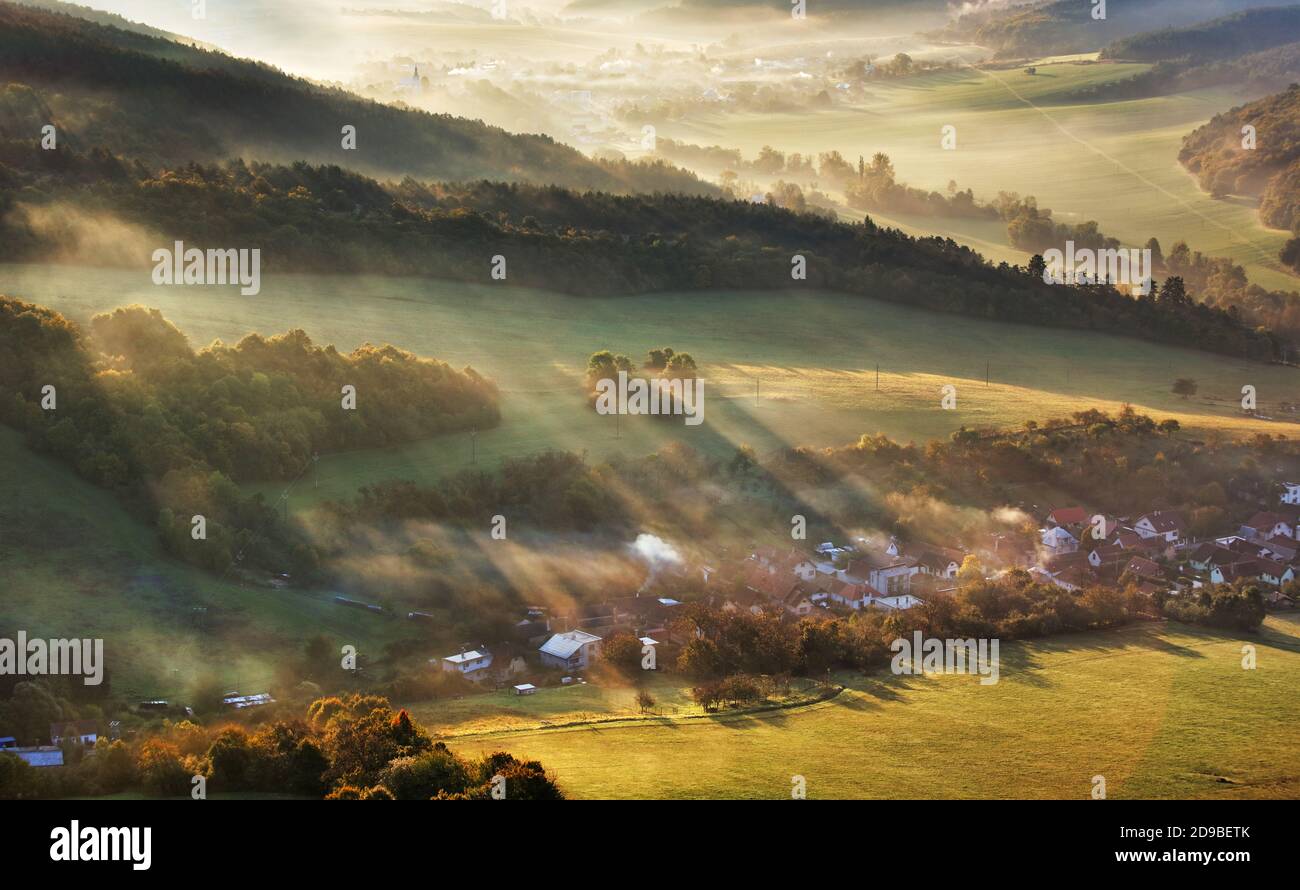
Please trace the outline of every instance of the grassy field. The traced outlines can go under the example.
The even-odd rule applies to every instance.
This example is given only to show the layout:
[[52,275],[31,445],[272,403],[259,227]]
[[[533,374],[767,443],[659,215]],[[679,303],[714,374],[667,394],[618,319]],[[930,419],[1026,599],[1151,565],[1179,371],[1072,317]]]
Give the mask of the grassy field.
[[[1245,418],[1238,409],[1241,385],[1256,385],[1262,407],[1300,392],[1300,372],[1120,337],[981,321],[860,298],[814,292],[670,293],[606,301],[521,289],[374,277],[265,276],[261,296],[152,286],[145,271],[5,265],[0,290],[54,307],[80,322],[115,306],[136,302],[158,307],[199,344],[300,327],[317,341],[348,350],[365,341],[391,343],[479,370],[496,380],[502,388],[502,425],[480,433],[474,446],[466,433],[390,449],[321,457],[318,488],[308,475],[293,489],[289,506],[296,511],[386,477],[423,481],[470,466],[472,446],[480,466],[550,448],[586,451],[595,459],[647,453],[676,438],[719,456],[746,442],[762,453],[786,445],[834,446],[877,432],[917,442],[948,435],[962,425],[1004,427],[1093,407],[1112,411],[1127,401],[1159,418],[1176,417],[1199,434],[1265,431],[1297,435],[1300,424]],[[581,376],[589,353],[607,347],[641,359],[647,349],[663,344],[694,354],[706,379],[704,425],[652,419],[599,417],[582,398]],[[1176,377],[1192,377],[1200,383],[1199,395],[1185,401],[1169,392]],[[957,409],[940,409],[940,387],[957,386]],[[270,485],[264,491],[277,498],[284,485]]]
[[240,587],[169,559],[156,545],[153,531],[125,512],[111,494],[89,485],[59,464],[28,452],[16,432],[0,426],[0,618],[0,630],[6,637],[21,628],[31,637],[102,638],[113,692],[130,698],[182,698],[200,672],[210,672],[241,691],[263,690],[279,659],[301,652],[301,641],[319,632],[355,644],[361,652],[376,652],[384,642],[410,630],[400,620],[356,612],[333,604],[326,592],[280,591]]
[[[1131,76],[1148,66],[1072,59],[1038,64],[1038,75],[1029,77],[1022,69],[948,72],[874,84],[867,101],[823,110],[801,109],[798,115],[720,113],[660,124],[660,135],[692,143],[736,148],[752,159],[764,145],[807,155],[837,149],[850,158],[882,151],[892,157],[900,182],[943,192],[951,179],[986,200],[1003,191],[1034,195],[1063,222],[1099,221],[1102,230],[1132,247],[1155,235],[1167,251],[1180,238],[1205,254],[1231,256],[1247,268],[1252,281],[1268,287],[1300,290],[1300,282],[1282,268],[1276,257],[1288,234],[1261,227],[1252,200],[1211,200],[1176,160],[1183,136],[1216,114],[1259,96],[1234,88],[1216,88],[1163,97],[1117,102],[1074,101],[1066,95],[1073,90]],[[1027,256],[1010,247],[1001,224],[902,216],[878,218],[914,232],[944,232],[995,259],[1022,263]],[[943,126],[957,129],[957,150],[942,150],[939,140]]]
[[[1290,613],[1270,617],[1258,637],[1240,638],[1177,625],[1152,625],[1003,646],[1000,683],[985,687],[972,677],[840,676],[848,688],[836,698],[813,705],[763,713],[631,720],[612,724],[467,735],[453,740],[454,749],[468,754],[504,750],[543,761],[571,796],[582,798],[788,798],[793,776],[804,776],[809,798],[1089,798],[1095,775],[1105,776],[1108,798],[1195,797],[1295,797],[1300,795],[1300,756],[1291,738],[1300,713],[1300,616]],[[571,689],[539,691],[531,709],[561,708]],[[1249,672],[1241,667],[1243,641],[1257,646],[1258,668]],[[461,710],[454,715],[473,727],[475,718]],[[485,696],[484,713],[497,706]]]

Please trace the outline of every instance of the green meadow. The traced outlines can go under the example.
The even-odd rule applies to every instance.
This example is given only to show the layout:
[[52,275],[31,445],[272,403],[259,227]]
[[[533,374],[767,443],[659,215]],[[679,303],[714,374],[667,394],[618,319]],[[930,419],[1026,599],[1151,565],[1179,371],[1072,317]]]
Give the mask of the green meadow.
[[212,674],[239,691],[264,691],[279,663],[302,652],[302,641],[318,633],[354,642],[360,652],[376,652],[383,643],[411,631],[400,619],[363,613],[333,604],[329,592],[248,588],[173,560],[159,549],[153,529],[126,512],[110,493],[87,484],[61,464],[28,451],[17,432],[0,425],[0,631],[6,637],[22,628],[32,638],[102,638],[112,691],[130,699],[184,698],[198,677]]
[[[485,373],[501,386],[503,422],[495,429],[435,438],[395,448],[321,456],[318,477],[306,474],[290,491],[290,510],[349,495],[360,485],[391,478],[428,482],[442,474],[553,448],[587,452],[594,460],[646,454],[675,439],[722,457],[744,442],[762,453],[794,444],[829,448],[878,431],[905,441],[945,437],[962,425],[1006,427],[1089,408],[1113,411],[1128,402],[1160,419],[1175,416],[1197,436],[1263,431],[1297,435],[1296,418],[1261,420],[1241,415],[1240,387],[1255,385],[1263,409],[1300,391],[1300,372],[1122,337],[991,322],[912,309],[900,304],[819,292],[669,293],[612,299],[579,298],[539,291],[417,279],[265,275],[260,296],[244,298],[235,291],[153,286],[145,266],[136,271],[47,266],[5,266],[0,290],[56,308],[80,322],[115,306],[137,302],[159,308],[198,344],[301,327],[316,341],[348,350],[364,342],[391,343]],[[606,347],[641,360],[649,348],[666,345],[694,354],[706,379],[704,424],[687,427],[681,419],[597,416],[583,398],[582,376],[588,354]],[[1198,380],[1198,395],[1186,400],[1172,394],[1171,383],[1180,376]],[[940,409],[940,388],[950,383],[958,389],[956,410]],[[261,486],[269,498],[279,498],[285,484]]]
[[[765,712],[625,719],[617,722],[453,736],[448,742],[465,754],[503,750],[543,761],[569,795],[579,798],[790,798],[793,776],[805,778],[808,798],[1090,798],[1094,776],[1104,776],[1107,798],[1294,798],[1300,779],[1300,758],[1291,736],[1300,712],[1300,620],[1295,612],[1269,617],[1259,635],[1241,638],[1165,623],[1002,646],[1000,682],[984,687],[972,676],[897,677],[888,672],[835,678],[847,688],[835,698],[815,704]],[[573,689],[540,690],[532,709],[563,700]],[[1257,669],[1242,669],[1242,646],[1256,646]],[[471,699],[492,709],[491,695]]]
[[[1128,77],[1148,66],[1123,63],[1098,63],[1085,56],[1038,63],[1036,76],[1023,70],[969,69],[874,83],[866,100],[822,110],[800,109],[797,115],[718,112],[659,124],[660,135],[696,144],[736,148],[752,159],[764,145],[810,155],[838,149],[847,159],[882,151],[892,158],[901,183],[945,192],[951,179],[986,201],[1005,191],[1034,196],[1062,222],[1098,221],[1102,230],[1130,246],[1140,246],[1152,235],[1167,249],[1180,238],[1207,255],[1230,256],[1246,267],[1252,281],[1271,288],[1298,289],[1300,285],[1279,263],[1276,255],[1289,236],[1260,226],[1253,201],[1241,199],[1212,200],[1176,160],[1183,136],[1212,117],[1258,96],[1231,86],[1131,101],[1076,100],[1071,91]],[[1010,247],[1002,224],[912,216],[876,217],[913,233],[945,233],[995,259],[1023,264],[1027,255]],[[957,149],[944,151],[939,140],[944,126],[957,128]]]

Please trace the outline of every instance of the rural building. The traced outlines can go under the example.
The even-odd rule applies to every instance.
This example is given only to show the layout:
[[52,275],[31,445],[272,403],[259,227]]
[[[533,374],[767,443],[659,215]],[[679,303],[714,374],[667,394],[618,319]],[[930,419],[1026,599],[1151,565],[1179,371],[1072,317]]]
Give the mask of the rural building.
[[1151,512],[1141,517],[1134,525],[1134,530],[1143,538],[1147,539],[1158,538],[1169,544],[1178,544],[1183,538],[1185,525],[1180,514],[1171,510]]
[[1246,539],[1252,541],[1267,541],[1277,537],[1295,539],[1295,527],[1285,516],[1272,512],[1261,512],[1254,515],[1241,526],[1239,534]]
[[579,630],[574,630],[553,635],[539,650],[542,663],[547,666],[568,669],[586,668],[599,657],[601,637]]
[[1300,505],[1300,483],[1288,482],[1282,483],[1284,490],[1279,499],[1282,503],[1294,505]]
[[850,561],[847,567],[840,575],[841,580],[851,582],[864,583],[879,591],[889,594],[905,593],[910,589],[911,577],[918,572],[917,560],[908,557],[892,555],[883,551],[867,551]]
[[537,691],[537,687],[535,685],[528,683],[516,685],[513,687],[515,695],[532,695]]
[[474,649],[445,657],[441,659],[441,668],[444,672],[457,673],[474,682],[478,682],[486,678],[494,660],[491,653]]
[[98,738],[97,724],[94,719],[50,724],[50,734],[51,744],[55,746],[61,746],[65,739],[76,739],[86,746],[93,746]]
[[1079,542],[1075,535],[1062,526],[1054,526],[1041,531],[1041,539],[1043,546],[1054,553],[1060,554],[1073,552],[1078,549]]
[[34,767],[48,767],[64,765],[64,752],[60,747],[54,746],[24,747],[11,747],[0,748],[4,753],[15,755]]

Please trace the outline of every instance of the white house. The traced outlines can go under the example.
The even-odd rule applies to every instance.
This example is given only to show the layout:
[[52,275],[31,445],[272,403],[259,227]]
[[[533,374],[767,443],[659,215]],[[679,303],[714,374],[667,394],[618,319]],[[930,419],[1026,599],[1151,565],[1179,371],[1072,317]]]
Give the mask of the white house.
[[97,726],[95,720],[83,720],[51,724],[50,729],[51,744],[55,746],[61,746],[65,739],[76,739],[86,746],[92,746],[96,743],[98,736]]
[[553,635],[539,650],[542,663],[548,666],[569,669],[587,668],[599,655],[602,638],[580,630],[574,630]]
[[1072,533],[1062,526],[1055,526],[1041,531],[1041,540],[1044,547],[1057,554],[1075,552],[1079,544],[1078,540]]
[[1270,540],[1276,537],[1295,539],[1294,528],[1285,516],[1270,512],[1259,512],[1246,521],[1240,528],[1241,535],[1249,540]]
[[919,571],[917,560],[909,557],[894,555],[881,551],[869,550],[850,562],[845,570],[837,573],[839,580],[851,583],[864,583],[875,589],[889,594],[904,593],[910,590],[912,576]]
[[513,687],[515,695],[531,695],[536,693],[537,689],[533,684],[525,683],[516,685]]
[[1134,524],[1133,528],[1142,538],[1147,539],[1159,537],[1167,543],[1176,544],[1183,538],[1183,522],[1181,516],[1175,511],[1166,510],[1149,513],[1143,516]]
[[493,661],[492,654],[475,649],[445,657],[441,659],[441,669],[445,672],[452,672],[459,673],[467,679],[478,682],[486,678]]
[[1294,505],[1300,505],[1300,483],[1288,482],[1282,483],[1284,490],[1280,497],[1282,503]]

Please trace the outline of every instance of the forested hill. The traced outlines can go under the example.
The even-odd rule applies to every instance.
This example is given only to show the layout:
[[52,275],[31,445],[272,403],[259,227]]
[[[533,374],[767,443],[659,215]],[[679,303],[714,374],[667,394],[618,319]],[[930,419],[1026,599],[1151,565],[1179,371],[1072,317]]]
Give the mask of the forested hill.
[[[1181,286],[1162,289],[1159,299],[1135,299],[1107,286],[1050,285],[1026,269],[992,265],[971,250],[944,238],[915,238],[865,222],[852,225],[764,204],[662,193],[624,196],[482,181],[468,184],[382,183],[336,167],[228,163],[219,167],[192,165],[157,173],[99,150],[85,156],[59,152],[59,168],[50,169],[49,152],[6,153],[0,144],[0,239],[14,259],[42,260],[49,250],[68,250],[75,231],[58,224],[58,239],[42,228],[41,219],[90,218],[97,233],[112,220],[139,234],[135,262],[147,273],[149,249],[178,238],[190,244],[259,247],[264,271],[362,272],[417,275],[488,284],[494,255],[508,259],[507,283],[602,297],[667,290],[827,288],[939,311],[1022,323],[1105,331],[1263,360],[1282,357],[1290,347],[1272,334],[1248,327],[1238,313],[1196,304]],[[806,279],[792,276],[795,254],[805,257]]]
[[1300,41],[1300,5],[1251,9],[1208,22],[1182,28],[1169,28],[1144,33],[1117,41],[1104,49],[1100,57],[1107,59],[1153,62],[1186,59],[1194,63],[1231,58]]
[[[1260,198],[1261,221],[1270,227],[1291,230],[1300,226],[1300,136],[1300,88],[1293,85],[1290,89],[1221,113],[1185,137],[1178,159],[1197,177],[1202,188],[1216,195],[1244,195]],[[1245,148],[1243,128],[1248,125],[1255,128],[1254,148]]]
[[[710,195],[717,190],[689,173],[663,164],[599,163],[543,135],[515,135],[481,122],[384,105],[289,76],[273,68],[164,39],[0,0],[0,140],[38,140],[41,126],[53,123],[68,147],[104,146],[113,152],[157,165],[216,161],[238,156],[269,161],[335,163],[381,177],[409,175],[438,180],[491,179],[526,181],[621,192],[667,190]],[[356,150],[342,148],[342,126],[356,127]]]
[[1270,5],[1259,0],[1107,0],[1105,18],[1094,18],[1094,4],[1083,0],[1051,0],[1047,2],[1019,5],[991,4],[961,16],[942,32],[944,39],[968,41],[993,49],[999,58],[1040,57],[1047,55],[1097,51],[1111,42],[1139,33],[1167,27],[1179,27],[1216,18],[1248,8]]

